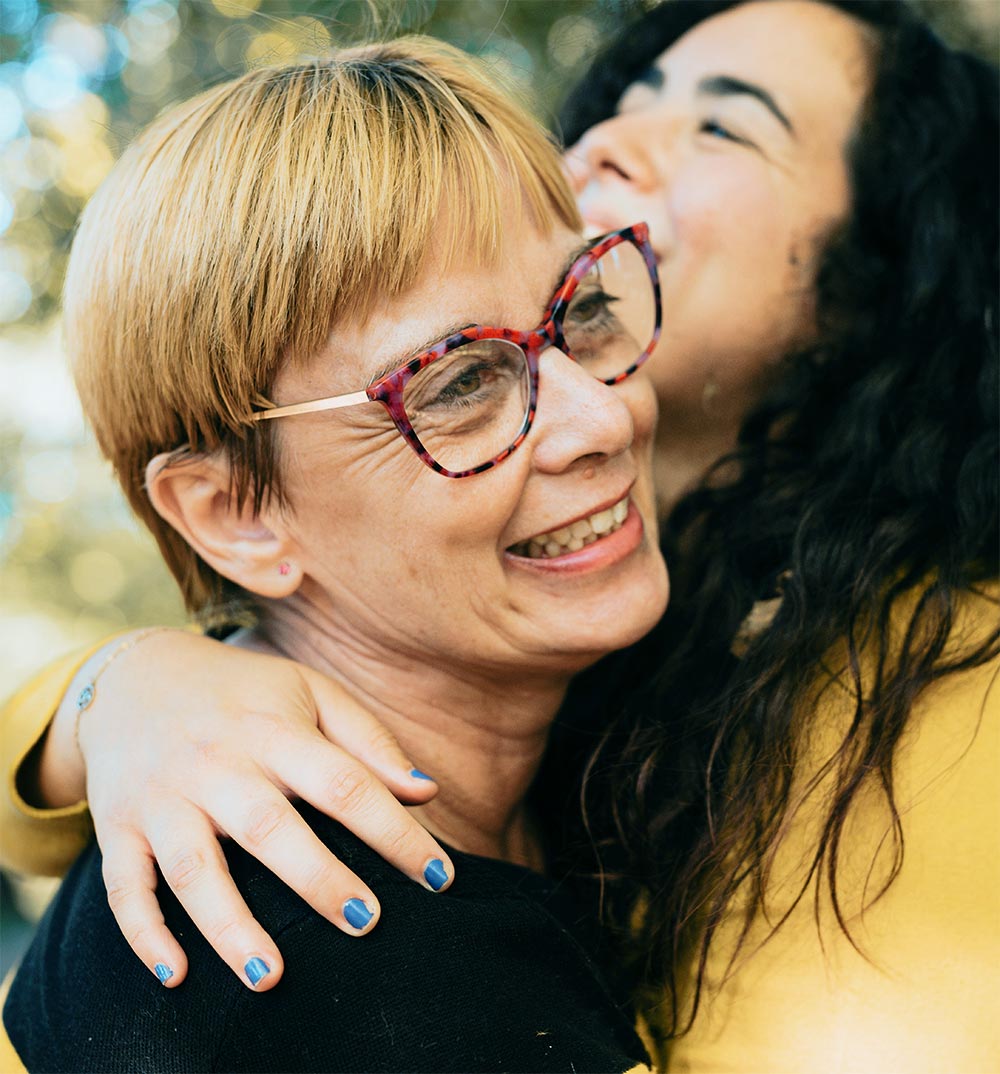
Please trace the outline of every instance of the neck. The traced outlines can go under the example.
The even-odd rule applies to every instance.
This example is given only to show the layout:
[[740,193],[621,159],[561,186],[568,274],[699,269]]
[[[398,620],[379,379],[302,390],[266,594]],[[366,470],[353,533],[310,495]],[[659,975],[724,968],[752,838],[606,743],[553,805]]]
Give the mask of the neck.
[[393,650],[335,619],[301,591],[294,596],[268,607],[264,620],[247,642],[301,662],[333,678],[395,736],[415,767],[432,775],[442,790],[432,802],[413,810],[425,827],[457,849],[540,868],[542,852],[523,802],[546,746],[549,729],[567,688],[570,673],[512,675],[510,668],[486,670],[441,665]]

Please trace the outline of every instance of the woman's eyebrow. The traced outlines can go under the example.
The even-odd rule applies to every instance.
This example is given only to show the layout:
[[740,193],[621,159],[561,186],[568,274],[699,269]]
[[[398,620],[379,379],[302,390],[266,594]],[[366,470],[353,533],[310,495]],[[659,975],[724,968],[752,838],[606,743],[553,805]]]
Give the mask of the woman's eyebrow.
[[555,295],[557,291],[561,289],[569,273],[573,266],[579,258],[593,247],[595,243],[594,238],[586,241],[577,247],[570,253],[561,267],[558,271],[558,275],[554,279],[550,293],[551,297]]
[[370,378],[367,386],[369,387],[388,374],[394,372],[413,359],[431,349],[445,339],[463,330],[476,327],[471,321],[464,323],[456,323],[449,327],[441,330],[425,341],[402,352],[385,362]]
[[731,76],[720,75],[703,79],[698,83],[697,90],[698,95],[708,95],[720,97],[740,95],[750,96],[763,104],[792,136],[796,138],[796,133],[790,120],[777,103],[771,94],[760,86]]
[[664,71],[656,65],[652,65],[647,68],[637,77],[631,81],[630,85],[643,85],[657,91],[663,88],[666,81],[666,76]]
[[[368,383],[369,387],[387,374],[395,371],[419,355],[431,349],[442,341],[458,332],[478,326],[471,322],[456,323],[449,327],[441,330],[424,342],[407,350],[386,361],[371,377]],[[577,260],[593,246],[593,239],[583,243],[571,252],[558,272],[552,288],[552,293],[562,286],[570,270]]]

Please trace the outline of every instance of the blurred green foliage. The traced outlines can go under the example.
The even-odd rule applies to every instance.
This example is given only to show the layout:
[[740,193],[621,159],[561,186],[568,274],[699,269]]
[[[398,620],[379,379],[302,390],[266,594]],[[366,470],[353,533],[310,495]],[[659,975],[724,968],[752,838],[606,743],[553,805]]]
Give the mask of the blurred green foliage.
[[70,239],[78,213],[128,141],[166,106],[254,66],[290,60],[376,35],[427,32],[483,56],[533,96],[543,114],[547,114],[592,50],[621,4],[604,0],[405,0],[55,0],[4,0],[0,7],[0,128],[3,162],[0,172],[0,228],[5,248],[0,268],[0,322],[41,323],[56,309]]

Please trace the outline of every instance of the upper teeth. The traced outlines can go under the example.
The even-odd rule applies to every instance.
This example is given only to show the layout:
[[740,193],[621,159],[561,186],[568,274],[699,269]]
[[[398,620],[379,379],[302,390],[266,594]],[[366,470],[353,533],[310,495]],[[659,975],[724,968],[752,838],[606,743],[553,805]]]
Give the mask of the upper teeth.
[[629,506],[629,495],[610,507],[554,531],[537,535],[512,547],[513,553],[532,558],[550,558],[578,550],[602,537],[619,529],[627,517]]

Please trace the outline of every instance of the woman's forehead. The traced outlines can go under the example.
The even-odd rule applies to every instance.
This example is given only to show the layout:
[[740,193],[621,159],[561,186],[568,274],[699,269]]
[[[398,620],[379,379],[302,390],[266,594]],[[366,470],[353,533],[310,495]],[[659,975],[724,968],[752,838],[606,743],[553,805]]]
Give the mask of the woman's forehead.
[[[765,91],[788,116],[800,118],[801,125],[853,115],[869,83],[871,62],[869,36],[866,27],[848,14],[815,0],[752,0],[700,22],[671,45],[629,88],[642,86],[653,92],[696,92],[701,85],[722,79],[740,80]],[[829,108],[836,108],[838,115],[830,117]]]
[[354,391],[364,387],[455,332],[474,324],[527,330],[535,328],[574,257],[589,244],[579,233],[558,223],[546,234],[525,218],[504,233],[494,257],[486,260],[470,251],[469,256],[447,260],[431,251],[415,284],[399,295],[384,297],[364,319],[342,319],[332,327],[324,347],[310,360],[285,369],[280,377],[283,391],[321,389],[325,392]]

